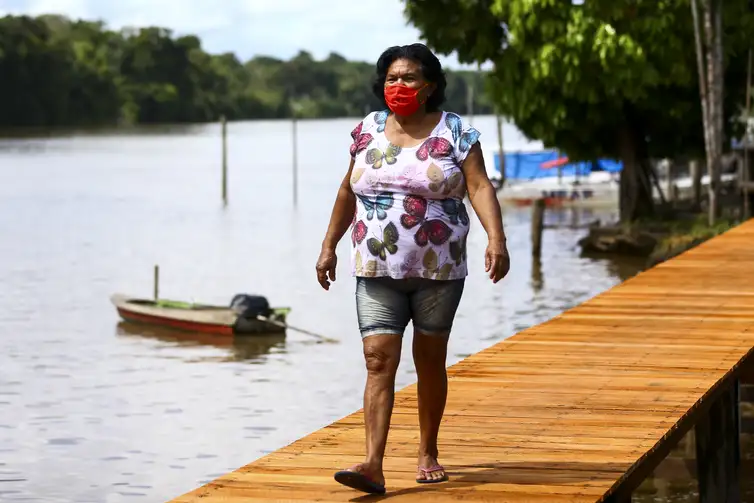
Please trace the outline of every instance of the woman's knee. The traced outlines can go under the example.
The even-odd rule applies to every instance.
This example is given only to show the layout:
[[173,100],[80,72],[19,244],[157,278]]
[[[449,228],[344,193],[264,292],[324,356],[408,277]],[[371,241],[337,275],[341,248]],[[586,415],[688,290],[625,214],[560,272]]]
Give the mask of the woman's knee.
[[380,335],[364,338],[364,355],[366,367],[368,372],[373,374],[390,375],[396,372],[400,358],[401,342],[401,337],[394,335]]
[[428,335],[415,330],[414,336],[413,351],[414,362],[418,372],[425,368],[436,369],[445,369],[446,363],[448,335]]

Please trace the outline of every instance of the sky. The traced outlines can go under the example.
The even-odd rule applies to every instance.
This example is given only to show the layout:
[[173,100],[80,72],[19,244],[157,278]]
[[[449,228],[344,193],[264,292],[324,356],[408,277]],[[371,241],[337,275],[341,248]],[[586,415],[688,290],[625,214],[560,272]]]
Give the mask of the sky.
[[[242,61],[257,55],[267,55],[285,59],[292,57],[302,49],[309,51],[317,59],[322,59],[332,52],[337,52],[348,59],[374,62],[386,47],[421,41],[420,33],[403,18],[403,0],[0,0],[0,17],[9,14],[63,14],[69,17],[103,21],[112,29],[119,29],[125,26],[159,26],[172,29],[175,35],[192,34],[199,36],[206,51],[211,53],[234,52]],[[438,55],[444,66],[451,68],[470,67],[458,64],[455,56],[446,57]]]

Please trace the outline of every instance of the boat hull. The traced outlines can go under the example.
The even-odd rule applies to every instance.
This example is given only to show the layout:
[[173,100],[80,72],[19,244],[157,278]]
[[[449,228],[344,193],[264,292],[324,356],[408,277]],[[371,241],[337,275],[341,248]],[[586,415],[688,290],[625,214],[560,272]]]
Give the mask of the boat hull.
[[503,186],[497,193],[501,204],[515,206],[529,206],[539,199],[544,199],[546,206],[563,207],[617,207],[619,195],[619,184],[617,179],[599,174],[594,174],[590,177],[579,179],[541,179],[523,182],[517,181]]
[[[120,317],[127,322],[146,324],[199,333],[212,334],[224,336],[284,333],[286,328],[261,320],[241,317],[232,309],[227,307],[206,305],[198,305],[187,308],[164,307],[150,300],[126,297],[122,295],[114,295],[111,299]],[[279,323],[285,323],[285,313],[273,312],[269,319]]]
[[167,316],[152,315],[135,312],[126,308],[117,308],[117,312],[122,319],[128,322],[162,326],[180,330],[210,334],[225,335],[235,335],[234,327],[222,324],[204,323],[179,319]]

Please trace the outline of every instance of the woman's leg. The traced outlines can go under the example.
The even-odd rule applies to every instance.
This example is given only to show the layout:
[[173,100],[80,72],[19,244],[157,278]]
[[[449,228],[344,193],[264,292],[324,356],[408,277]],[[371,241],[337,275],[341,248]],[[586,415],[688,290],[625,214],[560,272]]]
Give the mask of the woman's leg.
[[413,354],[418,380],[417,386],[420,430],[420,439],[417,476],[417,481],[443,480],[446,476],[444,469],[438,467],[438,435],[447,399],[447,380],[446,365],[447,345],[455,314],[463,292],[463,280],[442,281],[438,280],[426,280],[422,286],[412,297],[412,306],[415,330],[413,344]]
[[364,406],[366,437],[366,459],[362,466],[364,471],[376,482],[384,485],[383,463],[394,400],[395,378],[401,353],[401,337],[394,334],[379,334],[365,337],[363,341],[364,354],[367,371],[367,378],[364,395]]
[[[363,351],[367,372],[367,377],[364,394],[364,405],[366,444],[366,457],[364,462],[349,469],[363,474],[377,484],[384,485],[383,462],[394,399],[395,378],[401,354],[402,335],[410,318],[409,297],[402,288],[403,282],[387,278],[357,278],[356,296],[358,320],[363,342]],[[360,489],[359,482],[344,476],[341,483]]]
[[[446,353],[448,337],[441,335],[428,335],[416,330],[414,334],[413,347],[413,354],[418,380],[417,387],[420,430],[420,439],[418,463],[419,468],[430,469],[438,465],[438,449],[437,442],[440,425],[444,412],[447,396]],[[417,479],[442,479],[446,473],[442,470],[426,473],[418,470]]]

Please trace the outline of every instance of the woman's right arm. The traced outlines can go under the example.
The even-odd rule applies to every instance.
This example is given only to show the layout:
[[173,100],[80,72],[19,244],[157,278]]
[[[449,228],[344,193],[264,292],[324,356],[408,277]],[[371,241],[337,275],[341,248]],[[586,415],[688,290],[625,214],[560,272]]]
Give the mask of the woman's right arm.
[[355,160],[351,159],[348,170],[339,187],[326,234],[322,244],[320,255],[316,267],[318,281],[325,290],[329,290],[330,281],[335,281],[337,260],[335,252],[337,245],[351,224],[356,208],[356,197],[351,188],[350,180]]

